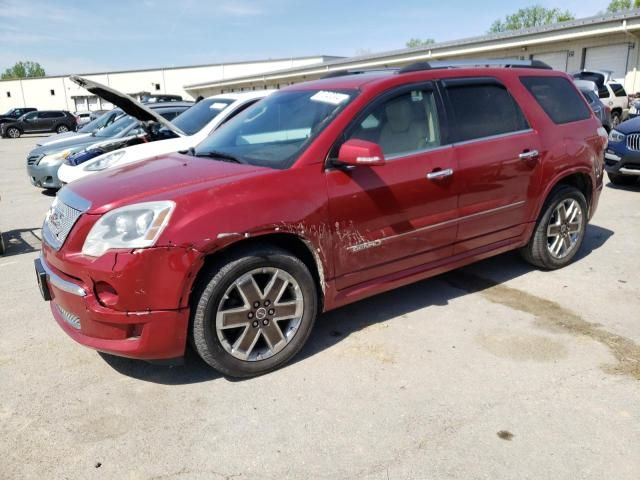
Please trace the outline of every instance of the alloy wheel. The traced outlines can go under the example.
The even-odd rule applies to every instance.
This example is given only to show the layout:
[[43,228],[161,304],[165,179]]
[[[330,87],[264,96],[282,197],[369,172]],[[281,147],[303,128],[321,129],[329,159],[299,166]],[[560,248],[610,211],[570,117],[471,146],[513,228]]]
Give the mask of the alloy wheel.
[[574,198],[569,198],[560,202],[554,210],[547,228],[547,246],[548,250],[552,256],[558,259],[564,258],[571,253],[578,243],[583,232],[583,212],[579,203]]
[[282,269],[271,267],[265,267],[252,270],[242,275],[229,286],[219,303],[216,315],[216,334],[224,349],[235,358],[246,361],[260,361],[271,357],[284,349],[296,334],[301,323],[304,310],[304,301],[299,284],[292,276]]
[[63,133],[68,132],[68,128],[66,126],[62,125],[58,127],[57,132],[59,133]]
[[10,138],[18,138],[20,135],[20,133],[18,129],[14,128],[9,128],[11,129],[8,129],[7,133]]

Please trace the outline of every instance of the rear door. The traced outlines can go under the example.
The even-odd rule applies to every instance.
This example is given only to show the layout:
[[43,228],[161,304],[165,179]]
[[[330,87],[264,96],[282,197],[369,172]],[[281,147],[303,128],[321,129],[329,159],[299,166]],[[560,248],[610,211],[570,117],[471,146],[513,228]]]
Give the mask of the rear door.
[[530,127],[520,107],[504,85],[494,77],[443,80],[444,95],[452,121],[451,129],[454,143],[453,149],[457,163],[456,175],[461,187],[458,209],[459,222],[455,254],[460,253],[521,235],[527,221],[527,198],[536,188],[535,181],[540,173],[541,143],[537,133]]
[[[379,143],[384,153],[387,164],[380,166],[360,166],[353,168],[330,168],[326,171],[331,225],[335,248],[334,252],[337,289],[343,289],[371,280],[442,260],[451,255],[456,232],[455,220],[457,203],[456,164],[452,148],[446,140],[441,101],[431,82],[402,88],[385,94],[371,104],[357,116],[329,155],[336,159],[341,143],[354,138]],[[445,173],[439,177],[427,178],[434,172]]]

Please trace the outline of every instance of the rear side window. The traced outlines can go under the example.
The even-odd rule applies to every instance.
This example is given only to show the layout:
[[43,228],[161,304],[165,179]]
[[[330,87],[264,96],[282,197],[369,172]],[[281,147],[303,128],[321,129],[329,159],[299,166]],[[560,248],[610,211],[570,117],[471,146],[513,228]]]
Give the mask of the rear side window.
[[519,106],[504,86],[494,82],[478,83],[474,82],[470,84],[446,82],[446,87],[449,100],[455,119],[455,127],[453,131],[453,141],[458,142],[471,140],[525,130],[530,128]]
[[64,113],[62,112],[41,112],[39,116],[39,118],[57,118],[64,117]]
[[627,96],[626,92],[624,88],[621,84],[613,83],[611,83],[610,86],[614,93],[616,97],[623,97]]
[[535,98],[543,109],[555,124],[564,124],[584,120],[591,117],[591,111],[585,103],[576,89],[567,79],[560,77],[521,77],[521,80],[524,85]]
[[610,96],[610,94],[608,89],[606,85],[603,85],[599,87],[598,92],[599,98],[609,98]]

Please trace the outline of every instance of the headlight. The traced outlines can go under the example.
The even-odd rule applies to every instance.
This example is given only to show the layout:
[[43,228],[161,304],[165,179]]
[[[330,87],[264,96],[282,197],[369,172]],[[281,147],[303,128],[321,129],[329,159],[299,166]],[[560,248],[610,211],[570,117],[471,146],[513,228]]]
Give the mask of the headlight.
[[614,143],[618,143],[624,141],[625,137],[625,135],[618,131],[614,129],[612,129],[609,135],[609,142]]
[[63,162],[71,153],[70,149],[60,152],[54,154],[46,155],[38,162],[38,165],[49,166],[59,164]]
[[134,204],[119,208],[107,213],[93,226],[86,239],[81,252],[86,256],[99,257],[110,249],[124,248],[129,249],[145,248],[153,246],[166,226],[175,207],[175,203],[171,201],[159,201]]
[[122,150],[118,150],[113,152],[106,154],[92,161],[88,162],[86,166],[83,169],[87,171],[100,171],[109,168],[120,160],[124,156],[126,152]]

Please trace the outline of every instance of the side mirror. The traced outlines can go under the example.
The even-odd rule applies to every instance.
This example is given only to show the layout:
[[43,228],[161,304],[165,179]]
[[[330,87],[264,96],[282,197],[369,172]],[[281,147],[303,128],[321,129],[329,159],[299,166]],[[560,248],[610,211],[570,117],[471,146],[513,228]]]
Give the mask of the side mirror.
[[345,165],[354,166],[381,166],[385,164],[384,154],[381,147],[375,143],[359,139],[350,139],[341,146],[338,156],[338,161]]

